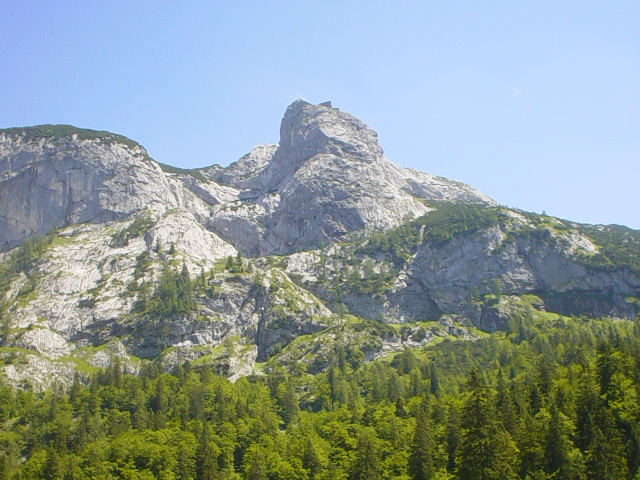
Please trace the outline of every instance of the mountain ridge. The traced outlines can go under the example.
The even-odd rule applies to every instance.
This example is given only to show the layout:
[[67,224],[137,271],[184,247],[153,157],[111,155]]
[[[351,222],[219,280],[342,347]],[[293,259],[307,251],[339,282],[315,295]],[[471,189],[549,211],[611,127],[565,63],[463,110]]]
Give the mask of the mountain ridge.
[[308,346],[344,332],[370,361],[397,350],[428,347],[441,335],[472,341],[484,332],[505,330],[524,305],[542,314],[634,319],[640,311],[640,233],[615,227],[588,226],[504,207],[469,185],[402,167],[385,158],[374,131],[351,115],[325,104],[313,105],[300,100],[289,107],[282,121],[280,143],[258,146],[233,164],[186,170],[156,163],[138,143],[120,144],[117,136],[99,131],[101,138],[83,138],[68,127],[41,127],[47,136],[21,135],[21,128],[0,131],[0,312],[2,320],[1,370],[12,386],[28,383],[44,389],[56,381],[69,384],[75,371],[87,372],[117,360],[132,373],[151,361],[168,370],[184,362],[210,363],[233,380],[298,355],[300,346],[311,349],[300,358],[313,371],[325,369],[320,348]]
[[[238,216],[219,212],[208,224],[208,228],[232,243],[246,254],[288,253],[294,243],[304,248],[312,247],[354,230],[387,228],[398,223],[404,215],[425,214],[426,208],[411,198],[448,199],[467,201],[494,202],[472,187],[445,179],[403,169],[384,158],[375,132],[354,117],[327,105],[314,105],[298,100],[287,109],[281,125],[281,141],[276,148],[259,146],[242,159],[225,168],[207,167],[186,170],[160,165],[169,175],[174,174],[181,180],[185,173],[201,184],[190,182],[182,192],[175,192],[180,188],[147,167],[137,159],[155,165],[142,146],[123,136],[97,131],[49,125],[1,130],[0,179],[15,176],[27,170],[33,171],[49,158],[68,163],[48,174],[52,178],[42,187],[58,193],[45,201],[59,207],[57,212],[50,208],[46,215],[50,220],[39,227],[37,217],[20,232],[22,220],[30,215],[28,202],[38,201],[30,192],[39,186],[27,184],[10,192],[15,203],[18,199],[24,206],[0,232],[12,228],[15,234],[0,234],[0,248],[14,245],[28,234],[45,234],[53,225],[64,226],[76,221],[120,219],[133,213],[135,208],[120,208],[105,199],[87,198],[95,195],[95,189],[105,188],[122,203],[157,203],[154,193],[145,185],[165,183],[165,191],[160,194],[175,206],[192,199],[168,198],[196,194],[204,203],[199,210],[206,210],[210,204],[228,203],[235,194],[239,202],[249,200],[263,213],[247,222]],[[141,201],[121,187],[126,181],[116,177],[127,174],[116,169],[120,160],[139,173],[129,172],[128,184],[139,188]],[[260,163],[260,169],[249,173],[244,162]],[[1,195],[7,195],[8,184],[0,185],[0,203],[5,204]],[[359,182],[360,192],[350,191],[347,185]],[[247,230],[259,241],[246,244]],[[300,214],[298,206],[308,202],[310,210]],[[335,187],[328,189],[319,184],[330,181],[336,183]],[[387,202],[376,201],[374,196],[386,194]],[[93,171],[97,168],[105,173],[97,178]],[[329,203],[332,210],[328,215],[323,206]],[[15,149],[22,162],[16,163]],[[32,160],[24,165],[26,155]],[[266,230],[278,232],[270,236]],[[38,179],[47,175],[41,171]],[[234,192],[225,187],[237,188]]]

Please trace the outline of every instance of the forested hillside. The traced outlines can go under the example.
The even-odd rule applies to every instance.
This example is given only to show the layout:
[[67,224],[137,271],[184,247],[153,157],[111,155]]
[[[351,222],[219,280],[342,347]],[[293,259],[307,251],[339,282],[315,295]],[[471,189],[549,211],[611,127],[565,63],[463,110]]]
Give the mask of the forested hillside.
[[473,342],[447,339],[434,346],[405,351],[365,364],[351,345],[337,337],[326,372],[314,376],[304,372],[304,365],[293,361],[285,370],[275,360],[264,365],[265,375],[240,378],[235,384],[212,373],[211,368],[186,365],[164,374],[151,363],[137,376],[123,374],[119,362],[94,374],[86,387],[77,378],[68,392],[55,388],[42,394],[0,387],[0,479],[160,478],[165,479],[497,479],[637,479],[640,460],[640,323],[545,315],[526,309],[511,318],[507,331],[485,336]]
[[136,142],[114,134],[53,125],[0,130],[0,480],[11,479],[419,479],[640,480],[640,232],[619,226],[586,225],[499,205],[470,185],[399,166],[384,156],[376,131],[327,102],[315,106],[299,99],[285,111],[278,143],[259,146],[233,164],[186,170],[159,164]]
[[39,392],[57,385],[67,391],[77,373],[85,386],[93,373],[119,359],[124,372],[135,374],[153,364],[164,374],[189,361],[232,379],[262,373],[265,361],[290,369],[293,359],[311,374],[326,372],[335,341],[342,340],[362,365],[406,348],[420,349],[445,338],[471,340],[507,328],[513,316],[530,303],[523,297],[536,296],[534,310],[570,316],[634,321],[640,311],[640,232],[619,226],[587,225],[502,206],[470,185],[403,167],[385,157],[376,132],[360,120],[326,102],[316,106],[299,99],[288,107],[281,122],[279,142],[258,146],[232,164],[185,170],[157,163],[140,144],[120,135],[60,125],[0,129],[0,374],[7,386]]

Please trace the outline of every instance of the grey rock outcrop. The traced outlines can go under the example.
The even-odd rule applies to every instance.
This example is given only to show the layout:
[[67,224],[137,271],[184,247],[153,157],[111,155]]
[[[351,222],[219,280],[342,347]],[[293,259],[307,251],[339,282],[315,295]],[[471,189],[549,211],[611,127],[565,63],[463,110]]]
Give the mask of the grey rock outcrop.
[[260,146],[227,168],[212,166],[195,172],[169,168],[166,172],[150,158],[144,148],[128,139],[112,134],[63,126],[28,127],[0,131],[0,249],[12,248],[29,236],[40,236],[53,228],[88,222],[97,223],[125,220],[143,209],[161,214],[175,208],[188,209],[204,225],[246,255],[284,254],[325,245],[355,231],[365,232],[393,227],[409,217],[417,217],[429,211],[422,200],[443,200],[470,203],[490,203],[494,202],[470,186],[400,167],[384,157],[375,132],[355,117],[325,104],[314,105],[298,100],[287,109],[280,130],[280,143]]
[[[550,240],[533,236],[517,236],[513,239],[507,239],[507,232],[495,227],[465,239],[455,239],[440,248],[424,243],[413,260],[410,274],[423,288],[424,296],[432,299],[441,312],[466,312],[482,329],[495,330],[505,326],[503,321],[491,328],[481,325],[481,320],[487,313],[468,308],[475,288],[480,295],[495,294],[514,295],[528,293],[542,295],[552,310],[564,314],[608,315],[634,319],[638,309],[625,301],[626,297],[636,295],[640,288],[640,278],[627,271],[590,271],[577,261],[566,236]],[[601,306],[600,312],[594,303]]]
[[420,200],[444,200],[471,203],[494,203],[491,199],[470,186],[400,167],[384,157],[375,132],[358,119],[327,104],[313,105],[299,99],[287,109],[280,130],[280,142],[274,151],[272,145],[256,150],[239,162],[214,176],[231,185],[246,189],[238,195],[245,201],[228,210],[215,210],[207,224],[219,235],[247,255],[284,254],[318,247],[343,238],[352,231],[384,230],[397,225],[407,218],[421,216],[430,210]]
[[[276,356],[286,360],[293,350],[307,351],[310,371],[321,371],[345,321],[368,319],[358,327],[345,329],[368,360],[408,347],[421,347],[441,335],[470,340],[476,338],[471,325],[486,331],[504,328],[519,294],[536,294],[541,308],[565,314],[634,318],[640,309],[640,278],[634,258],[627,266],[609,260],[606,268],[592,267],[602,248],[580,226],[504,208],[469,185],[402,167],[385,158],[375,131],[356,118],[327,104],[314,105],[298,100],[289,107],[281,123],[279,144],[260,145],[232,165],[183,170],[156,163],[139,144],[118,135],[63,126],[47,126],[0,130],[0,310],[6,322],[0,350],[1,370],[13,386],[27,380],[40,389],[58,380],[69,385],[77,365],[86,370],[116,362],[135,373],[144,361],[156,361],[166,370],[188,361],[210,363],[233,379],[254,372],[254,364]],[[189,314],[148,307],[167,270],[189,277]],[[447,225],[427,223],[436,213],[444,223],[453,210],[467,209],[455,218],[464,226],[442,241],[429,240],[430,228],[447,230]],[[364,248],[382,233],[401,224],[385,247]],[[57,233],[45,236],[37,249],[13,249],[29,237],[36,239],[57,226]],[[618,243],[621,250],[640,243],[640,235],[633,232]],[[467,217],[482,227],[468,229]],[[178,297],[164,299],[175,305]]]
[[[0,245],[0,250],[18,245],[27,237],[45,234],[54,227],[61,227],[84,222],[98,223],[123,220],[143,209],[162,212],[180,206],[195,208],[195,198],[173,180],[163,173],[158,164],[149,158],[144,148],[122,137],[104,133],[75,129],[63,136],[42,136],[39,127],[0,131]],[[94,133],[90,138],[86,138],[88,132]]]
[[[341,297],[352,313],[369,318],[385,318],[395,323],[438,318],[442,315],[455,313],[471,320],[476,327],[486,331],[505,329],[509,313],[489,306],[501,297],[531,294],[538,296],[549,311],[566,315],[607,316],[633,320],[640,311],[640,303],[636,300],[640,292],[640,275],[628,267],[589,268],[585,260],[598,254],[598,248],[588,237],[573,229],[536,226],[516,212],[502,208],[503,213],[511,218],[504,223],[480,230],[472,234],[457,235],[445,242],[422,241],[414,254],[394,278],[392,284],[376,296],[348,293],[344,293]],[[316,277],[305,274],[311,290],[328,299],[331,295],[314,285]],[[347,269],[348,256],[343,255],[339,263],[331,268],[336,271]],[[302,269],[313,272],[319,272],[317,257],[315,263]],[[292,273],[299,274],[295,263],[291,263]]]

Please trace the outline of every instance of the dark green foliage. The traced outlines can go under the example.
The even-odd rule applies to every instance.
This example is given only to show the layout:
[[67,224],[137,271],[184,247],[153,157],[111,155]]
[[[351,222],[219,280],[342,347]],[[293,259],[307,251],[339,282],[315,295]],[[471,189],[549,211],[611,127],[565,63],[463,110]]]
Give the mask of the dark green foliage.
[[149,253],[146,250],[136,257],[136,265],[134,271],[134,278],[127,286],[127,293],[132,296],[138,293],[138,300],[134,307],[134,311],[139,312],[144,311],[148,303],[150,292],[150,287],[144,279],[140,283],[140,279],[146,275],[151,265],[151,261],[149,257]]
[[248,273],[252,270],[251,261],[249,260],[245,260],[239,251],[236,257],[228,256],[225,263],[225,269],[231,273]]
[[186,265],[183,265],[181,273],[177,273],[169,265],[165,262],[158,286],[146,305],[140,306],[140,311],[149,313],[158,318],[167,318],[176,315],[189,315],[197,311],[198,304],[195,298],[195,289]]
[[47,234],[37,238],[28,238],[23,242],[21,246],[14,250],[0,266],[0,329],[0,342],[5,342],[8,335],[9,323],[9,317],[3,300],[8,289],[15,276],[24,272],[27,276],[27,284],[19,291],[18,296],[25,296],[34,291],[37,285],[37,273],[36,268],[38,261],[49,247],[55,242],[58,237],[57,229],[54,228]]
[[441,244],[455,237],[467,236],[476,232],[482,230],[498,225],[506,219],[505,214],[501,212],[500,207],[488,207],[481,205],[447,204],[440,204],[436,210],[415,221],[417,225],[423,224],[425,227],[424,235],[426,240],[435,245]]
[[166,173],[176,174],[181,175],[189,175],[200,181],[204,182],[208,181],[206,177],[202,174],[200,169],[186,169],[178,167],[172,166],[162,163],[158,162],[162,170]]
[[458,409],[454,404],[449,407],[449,413],[446,428],[446,435],[445,440],[447,457],[446,460],[446,470],[450,473],[456,472],[456,456],[460,441],[460,419]]
[[136,257],[136,265],[134,271],[134,279],[138,280],[143,277],[149,270],[151,264],[151,260],[150,260],[148,251],[146,250]]
[[400,268],[406,263],[422,241],[420,234],[420,224],[418,220],[411,222],[407,222],[400,226],[380,233],[375,233],[370,236],[365,243],[356,249],[356,254],[362,254],[372,256],[380,253],[389,255],[395,267]]
[[350,477],[355,480],[375,480],[379,478],[378,453],[377,441],[375,431],[371,428],[363,428],[358,437],[355,455],[355,460]]
[[302,465],[309,473],[309,479],[312,480],[318,477],[322,470],[323,466],[320,459],[313,441],[311,437],[309,437],[306,445],[302,459]]
[[490,391],[483,381],[478,370],[474,369],[470,373],[468,384],[471,393],[464,406],[461,422],[462,432],[459,448],[458,470],[460,479],[465,480],[489,480],[497,478],[517,478],[512,469],[515,462],[515,449],[511,442],[510,437],[497,417],[494,402]]
[[628,268],[639,276],[640,274],[640,231],[617,225],[600,226],[582,225],[578,226],[579,231],[592,239],[596,245],[600,246],[600,252],[593,256],[583,256],[579,258],[584,265],[595,270],[603,270],[607,271],[619,269]]
[[112,235],[111,246],[117,248],[127,246],[130,239],[136,238],[144,234],[154,222],[145,214],[139,214],[128,227]]
[[[234,385],[205,367],[183,367],[173,374],[161,373],[155,364],[144,364],[140,376],[124,375],[118,362],[88,379],[85,386],[78,375],[67,393],[57,388],[42,394],[13,390],[0,384],[0,478],[42,478],[339,479],[443,478],[470,479],[538,479],[589,480],[594,479],[631,480],[638,474],[636,436],[639,426],[638,387],[640,342],[632,323],[570,319],[537,323],[526,311],[510,335],[500,333],[472,342],[444,341],[432,349],[398,352],[394,357],[351,368],[350,357],[356,355],[354,347],[344,343],[344,354],[337,347],[327,370],[316,375],[294,374],[267,363],[266,375],[239,379]],[[170,271],[174,282],[188,274]],[[531,391],[538,392],[535,408],[530,403]],[[432,378],[437,378],[438,390],[431,395]]]
[[488,228],[505,223],[507,218],[499,207],[489,207],[482,205],[470,205],[446,203],[438,203],[435,210],[417,219],[409,221],[398,227],[381,233],[372,234],[364,243],[356,248],[356,254],[362,254],[372,256],[379,254],[389,255],[396,269],[402,267],[416,251],[419,245],[424,241],[428,242],[435,246],[441,245],[455,237],[463,237]]
[[0,289],[12,276],[23,272],[27,272],[37,262],[47,249],[58,237],[58,233],[55,228],[45,235],[35,238],[27,238],[20,247],[13,251],[9,257],[0,266]]
[[46,124],[30,127],[17,127],[0,130],[0,132],[10,135],[16,135],[23,136],[30,139],[41,138],[49,138],[60,139],[74,135],[80,140],[98,140],[107,144],[118,143],[125,145],[131,148],[139,146],[138,143],[124,136],[104,131],[78,128],[70,125],[59,124],[57,125]]
[[340,291],[345,293],[374,296],[383,294],[391,284],[394,278],[392,270],[383,264],[376,272],[370,259],[368,259],[363,262],[355,261],[353,267],[348,267],[345,271],[344,277],[340,274],[340,278],[336,277],[340,285]]
[[437,369],[435,365],[436,364],[432,364],[430,370],[430,393],[433,395],[438,395],[439,389],[440,389],[438,376]]
[[416,417],[416,425],[412,443],[408,466],[409,473],[414,480],[429,480],[433,479],[435,473],[433,457],[434,445],[433,433],[427,405],[420,407]]

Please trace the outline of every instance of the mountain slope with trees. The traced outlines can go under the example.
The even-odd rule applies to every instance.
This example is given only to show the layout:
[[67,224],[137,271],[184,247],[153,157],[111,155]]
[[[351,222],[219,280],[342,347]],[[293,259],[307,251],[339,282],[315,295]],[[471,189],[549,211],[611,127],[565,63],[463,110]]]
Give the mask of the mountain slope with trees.
[[100,478],[393,479],[493,479],[497,478],[548,479],[634,479],[640,463],[639,421],[640,327],[638,323],[552,317],[522,316],[510,333],[497,333],[473,342],[448,340],[435,346],[400,352],[367,364],[349,363],[340,339],[335,342],[327,370],[318,376],[296,372],[294,366],[271,365],[264,376],[249,376],[232,383],[212,373],[210,367],[185,365],[169,375],[149,364],[138,376],[123,374],[119,362],[91,376],[89,385],[83,385],[77,377],[68,392],[55,388],[41,395],[1,386],[0,475],[4,478]]

